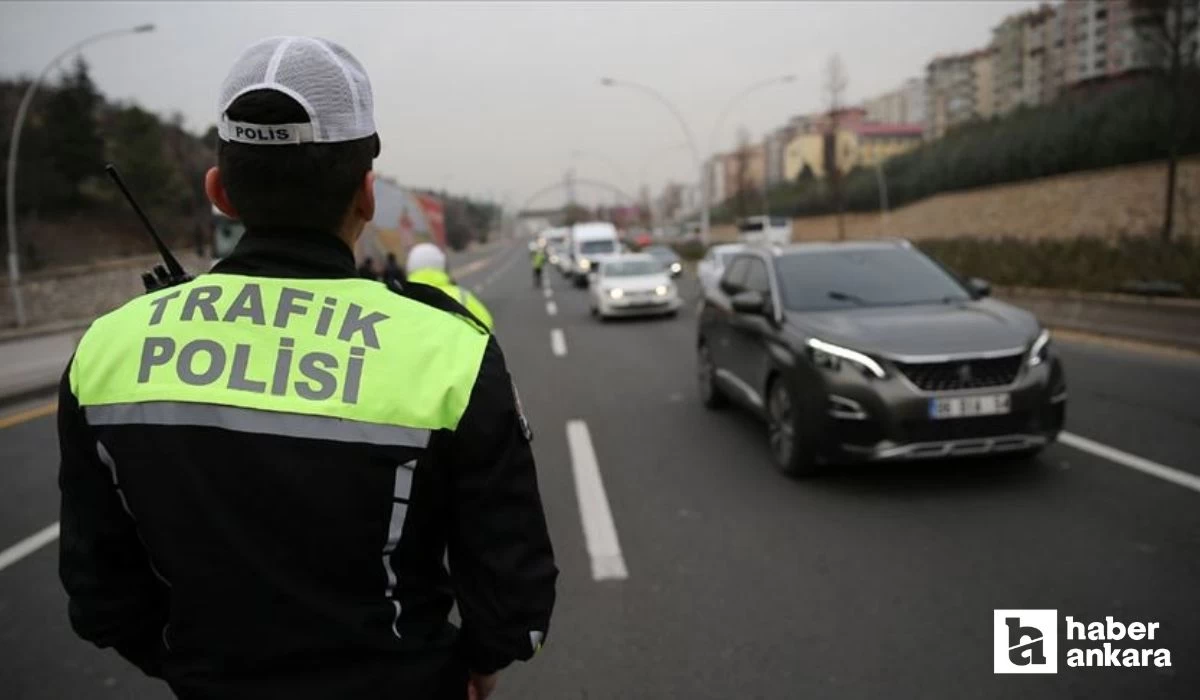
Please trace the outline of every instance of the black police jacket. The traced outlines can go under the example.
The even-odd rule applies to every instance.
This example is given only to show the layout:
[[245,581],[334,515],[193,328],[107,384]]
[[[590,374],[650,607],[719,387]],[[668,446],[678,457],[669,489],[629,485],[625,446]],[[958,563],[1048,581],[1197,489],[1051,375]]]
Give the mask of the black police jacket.
[[[190,425],[90,425],[65,375],[60,390],[61,579],[69,595],[69,618],[78,635],[102,647],[111,647],[148,674],[162,678],[183,699],[248,699],[463,698],[468,669],[485,674],[533,656],[548,630],[557,573],[540,498],[527,427],[499,346],[490,337],[467,408],[456,430],[435,432],[425,448],[366,445]],[[322,232],[254,230],[213,271],[236,275],[285,278],[352,278],[358,276],[348,247]],[[414,460],[402,534],[392,553],[381,554],[379,513],[394,507],[394,465]],[[432,287],[408,283],[398,293],[452,313],[468,314],[458,303]],[[447,621],[455,602],[463,622],[460,630]]]

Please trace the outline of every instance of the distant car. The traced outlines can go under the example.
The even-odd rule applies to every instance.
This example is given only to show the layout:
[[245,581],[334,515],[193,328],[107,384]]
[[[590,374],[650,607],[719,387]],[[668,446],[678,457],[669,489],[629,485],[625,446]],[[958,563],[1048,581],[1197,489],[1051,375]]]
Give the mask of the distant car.
[[791,244],[793,233],[792,221],[785,217],[763,216],[753,216],[737,221],[737,227],[740,241],[747,244],[786,245]]
[[1057,438],[1064,422],[1067,394],[1065,377],[1047,332],[1030,313],[987,297],[990,287],[980,279],[963,282],[905,242],[864,242],[860,243],[795,245],[781,249],[749,248],[739,253],[702,304],[697,339],[700,391],[704,405],[714,409],[734,399],[767,420],[771,453],[778,468],[789,475],[808,475],[829,463],[937,458],[1004,453],[1032,455]]
[[681,304],[677,289],[668,272],[657,259],[650,255],[639,253],[603,260],[596,268],[589,291],[591,312],[603,320],[615,316],[658,315],[675,315]]
[[564,242],[549,242],[546,249],[547,255],[547,262],[551,267],[559,268],[565,255],[566,246]]
[[646,248],[643,252],[650,255],[660,262],[669,273],[672,278],[679,277],[683,270],[681,258],[670,248],[666,246],[651,246]]
[[736,254],[744,250],[746,246],[739,244],[720,244],[710,248],[705,256],[699,263],[697,267],[697,274],[702,287],[706,291],[715,288],[726,267]]

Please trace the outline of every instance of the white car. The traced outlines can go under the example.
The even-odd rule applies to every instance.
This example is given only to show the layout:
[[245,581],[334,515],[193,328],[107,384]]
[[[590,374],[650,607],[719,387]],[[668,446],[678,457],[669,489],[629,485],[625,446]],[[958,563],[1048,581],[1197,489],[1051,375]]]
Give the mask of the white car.
[[658,260],[647,254],[631,254],[602,260],[594,273],[589,289],[591,312],[602,320],[617,316],[654,315],[675,315],[682,304],[677,289],[668,272]]
[[715,289],[724,272],[725,268],[735,255],[745,249],[745,244],[720,244],[710,248],[705,256],[699,263],[697,267],[697,275],[704,290],[709,291]]
[[791,244],[793,233],[792,221],[784,217],[762,216],[751,216],[737,222],[740,242],[751,244],[763,244],[779,246]]

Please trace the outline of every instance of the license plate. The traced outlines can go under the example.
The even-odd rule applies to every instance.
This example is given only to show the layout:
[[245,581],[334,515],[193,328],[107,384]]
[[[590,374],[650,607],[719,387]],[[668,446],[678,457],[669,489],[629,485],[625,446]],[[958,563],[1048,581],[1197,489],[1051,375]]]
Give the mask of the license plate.
[[929,414],[931,419],[945,419],[1007,414],[1011,411],[1009,394],[969,396],[931,399],[929,403]]

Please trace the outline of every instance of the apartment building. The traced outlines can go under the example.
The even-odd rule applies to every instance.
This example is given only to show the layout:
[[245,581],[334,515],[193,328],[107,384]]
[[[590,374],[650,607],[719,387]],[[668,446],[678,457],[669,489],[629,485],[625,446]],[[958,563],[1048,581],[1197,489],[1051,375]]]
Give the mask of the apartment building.
[[[839,171],[848,172],[857,167],[873,167],[891,157],[915,148],[922,142],[924,129],[921,124],[882,123],[869,119],[865,108],[850,108],[839,113],[834,153]],[[785,150],[785,178],[794,181],[806,167],[816,178],[826,177],[831,169],[827,159],[826,140],[832,124],[826,115],[810,118],[804,128],[799,129]]]
[[949,129],[972,120],[990,118],[994,112],[994,75],[993,67],[995,51],[989,47],[977,51],[936,57],[928,64],[926,72],[927,107],[926,135],[933,138],[940,138]]
[[868,120],[881,123],[898,124],[925,124],[926,104],[925,82],[918,78],[912,78],[896,89],[864,101],[863,105]]
[[995,114],[1005,114],[1021,106],[1034,106],[1052,100],[1061,89],[1065,39],[1062,29],[1062,21],[1055,9],[1048,5],[1043,5],[1037,9],[1008,17],[993,29],[992,47],[993,51],[994,89],[993,99]]

